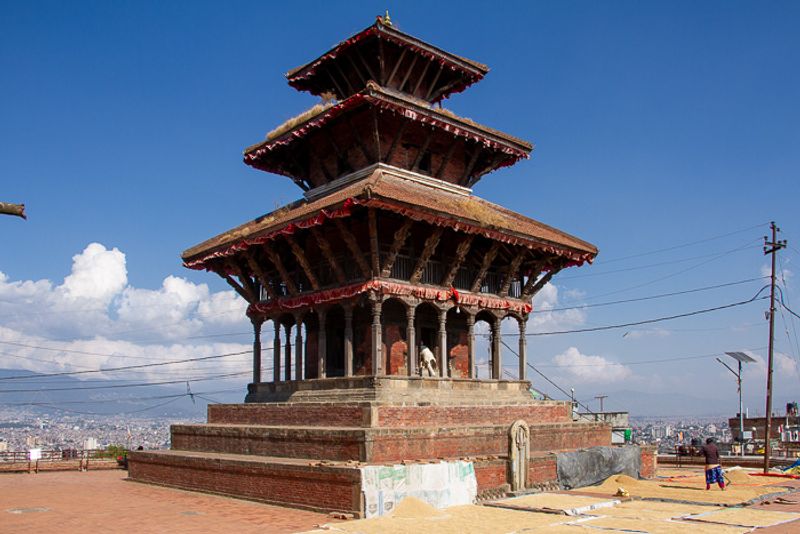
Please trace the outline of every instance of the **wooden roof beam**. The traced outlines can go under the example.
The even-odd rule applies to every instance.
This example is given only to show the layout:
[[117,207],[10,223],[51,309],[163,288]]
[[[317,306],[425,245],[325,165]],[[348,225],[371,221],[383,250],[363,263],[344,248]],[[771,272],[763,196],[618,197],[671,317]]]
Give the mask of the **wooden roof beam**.
[[347,59],[353,70],[361,81],[362,84],[366,85],[368,78],[362,74],[361,70],[358,67],[355,61],[352,57],[352,54],[346,54]]
[[478,145],[475,148],[475,150],[470,159],[460,182],[462,183],[466,182],[469,178],[476,163],[478,158],[483,151],[482,146]]
[[430,60],[425,63],[425,64],[421,73],[418,78],[413,90],[409,92],[415,96],[421,84],[425,77],[430,66],[434,61]]
[[370,268],[363,256],[363,255],[354,236],[344,224],[341,219],[337,218],[334,222],[342,238],[350,251],[353,255],[364,277],[368,279],[370,278]]
[[424,98],[426,100],[430,100],[430,97],[433,92],[444,69],[444,64],[440,63],[439,69],[438,69],[436,74]]
[[397,89],[398,91],[402,92],[404,87],[410,76],[412,72],[419,57],[418,55],[414,55],[412,61],[401,82]]
[[250,249],[244,253],[247,263],[251,270],[256,276],[271,300],[277,299],[278,297],[271,285],[269,277],[258,262],[255,256],[255,249]]
[[361,51],[360,47],[353,47],[356,55],[366,71],[369,78],[375,81],[378,81],[372,69],[368,63],[365,59]]
[[498,241],[494,241],[489,250],[483,257],[481,266],[474,280],[470,289],[471,292],[475,293],[479,292],[487,273],[499,250],[500,244]]
[[261,248],[267,255],[272,264],[273,264],[278,272],[280,277],[288,292],[292,296],[296,296],[298,293],[297,287],[291,279],[280,257],[268,243],[264,243]]
[[390,86],[400,66],[408,51],[408,48],[403,48],[399,58],[398,59],[393,68],[386,83],[387,86]]
[[302,248],[297,243],[292,235],[284,235],[284,238],[288,243],[295,258],[305,274],[313,290],[319,290],[320,286],[316,277],[308,261]]
[[421,279],[428,261],[435,251],[440,241],[443,231],[443,227],[437,227],[431,235],[426,239],[423,250],[412,273],[409,281],[413,284],[418,284]]
[[370,242],[371,272],[373,277],[377,277],[380,271],[379,252],[379,247],[377,231],[377,218],[375,208],[368,208],[368,227]]
[[442,286],[447,287],[452,286],[459,269],[460,269],[470,249],[475,237],[473,234],[467,234],[459,243],[456,249],[456,254],[451,264],[448,272],[442,282]]
[[530,301],[552,278],[556,274],[564,267],[559,266],[553,268],[537,280],[537,276],[533,274],[530,276],[522,291],[521,300]]
[[316,240],[323,255],[333,271],[338,283],[342,284],[347,280],[344,272],[336,260],[335,256],[333,254],[331,246],[327,239],[317,227],[311,227],[311,232]]
[[394,234],[394,238],[389,252],[380,273],[380,276],[386,278],[390,276],[392,269],[400,250],[405,243],[409,234],[413,221],[413,220],[407,218]]
[[517,272],[518,272],[521,265],[528,253],[527,249],[522,249],[514,258],[506,270],[502,284],[500,289],[498,295],[502,297],[507,297],[509,293],[512,281]]

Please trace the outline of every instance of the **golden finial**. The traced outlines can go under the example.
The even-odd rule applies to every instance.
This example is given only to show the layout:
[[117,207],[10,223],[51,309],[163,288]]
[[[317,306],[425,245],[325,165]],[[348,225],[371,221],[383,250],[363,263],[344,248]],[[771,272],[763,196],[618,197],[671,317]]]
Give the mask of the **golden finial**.
[[388,9],[387,9],[383,18],[383,24],[388,26],[392,26],[392,24]]

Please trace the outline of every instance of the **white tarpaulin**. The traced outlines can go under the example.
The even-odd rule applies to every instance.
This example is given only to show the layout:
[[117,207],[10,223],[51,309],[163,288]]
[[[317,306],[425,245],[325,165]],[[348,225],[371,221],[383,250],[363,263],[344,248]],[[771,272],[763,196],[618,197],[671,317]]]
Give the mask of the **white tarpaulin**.
[[365,499],[365,513],[368,518],[389,514],[406,496],[413,496],[439,509],[457,505],[473,504],[477,494],[477,482],[472,462],[461,461],[443,462],[432,464],[418,464],[383,466],[369,466],[361,468],[362,489]]

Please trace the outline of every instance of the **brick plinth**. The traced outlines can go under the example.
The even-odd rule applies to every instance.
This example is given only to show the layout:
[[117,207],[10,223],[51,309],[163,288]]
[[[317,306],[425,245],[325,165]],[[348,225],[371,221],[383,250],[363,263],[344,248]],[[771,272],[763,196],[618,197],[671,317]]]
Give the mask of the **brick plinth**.
[[357,467],[347,466],[320,466],[308,461],[289,461],[282,459],[253,456],[181,452],[147,452],[135,451],[130,454],[129,476],[132,480],[255,500],[263,502],[319,511],[339,511],[353,513],[361,513],[360,473]]
[[569,402],[542,401],[537,403],[499,403],[495,405],[424,405],[420,404],[394,405],[375,402],[351,403],[270,403],[220,404],[208,406],[208,424],[272,425],[293,426],[398,428],[409,428],[431,426],[494,425],[510,424],[519,419],[523,419],[530,425],[542,423],[572,423]]
[[[469,459],[474,463],[479,491],[502,492],[509,482],[509,429],[515,421],[524,420],[530,431],[528,474],[528,486],[557,484],[556,453],[611,444],[611,426],[598,422],[573,422],[569,402],[533,400],[527,392],[527,382],[361,376],[268,384],[250,384],[250,399],[273,397],[271,402],[250,402],[232,405],[209,405],[208,424],[172,425],[172,451],[132,454],[129,460],[130,476],[134,480],[223,494],[310,509],[362,513],[359,467],[366,465],[389,465],[404,462]],[[643,451],[643,477],[654,472],[654,451]]]

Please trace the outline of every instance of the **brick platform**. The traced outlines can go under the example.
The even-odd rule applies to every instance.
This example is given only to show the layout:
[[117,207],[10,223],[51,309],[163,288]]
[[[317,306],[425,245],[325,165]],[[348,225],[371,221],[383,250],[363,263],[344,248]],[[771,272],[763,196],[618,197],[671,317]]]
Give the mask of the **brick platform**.
[[[430,379],[391,377],[356,377],[346,378],[250,385],[248,399],[285,397],[285,400],[208,406],[208,424],[172,425],[172,450],[163,452],[133,452],[129,460],[131,480],[217,493],[313,510],[363,513],[359,468],[365,465],[467,459],[474,463],[479,492],[506,491],[510,479],[508,430],[515,421],[523,420],[531,429],[527,479],[530,488],[557,484],[556,452],[611,445],[611,426],[598,422],[573,422],[569,402],[533,400],[527,392],[527,382]],[[647,449],[642,456],[642,473],[654,473],[655,454]]]

